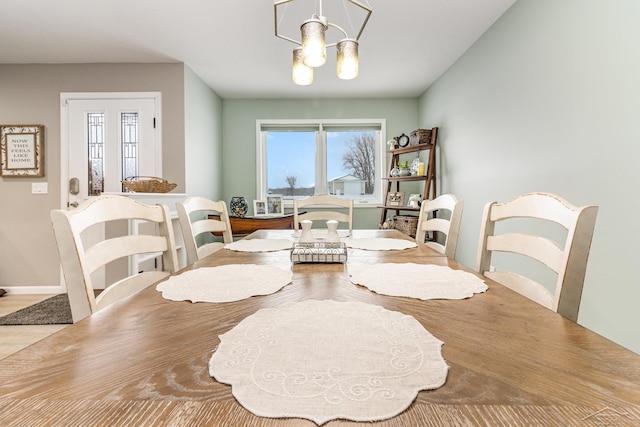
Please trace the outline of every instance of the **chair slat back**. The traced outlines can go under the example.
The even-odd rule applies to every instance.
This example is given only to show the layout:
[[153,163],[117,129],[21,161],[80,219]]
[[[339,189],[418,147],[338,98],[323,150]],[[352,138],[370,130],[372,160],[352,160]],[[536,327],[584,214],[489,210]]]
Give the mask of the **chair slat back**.
[[[341,198],[326,194],[322,195],[316,195],[303,199],[294,199],[294,230],[300,229],[300,220],[305,219],[314,221],[329,220],[334,220],[347,224],[350,234],[353,228],[353,200],[349,199]],[[307,211],[301,219],[299,211],[302,209],[311,207],[320,208],[322,210]],[[326,210],[332,208],[338,208],[342,211]]]
[[[490,202],[486,204],[483,215],[476,264],[477,271],[524,295],[571,320],[577,320],[589,253],[598,210],[597,206],[576,207],[557,195],[546,193],[529,193],[505,203]],[[553,289],[549,289],[528,277],[514,272],[493,271],[492,256],[493,252],[510,252],[536,260],[557,274],[557,280]],[[496,223],[514,218],[536,218],[558,224],[568,231],[564,243],[556,242],[547,237],[518,232],[496,233]]]
[[[416,241],[425,243],[426,245],[451,258],[455,258],[459,231],[464,203],[451,194],[444,194],[432,200],[423,200],[416,230]],[[431,241],[425,242],[428,232],[435,232],[442,233],[442,237],[436,235]],[[442,211],[447,211],[448,219],[445,218]],[[437,240],[438,237],[444,240]]]
[[[111,195],[92,198],[73,210],[52,210],[50,215],[57,243],[74,323],[119,299],[131,295],[156,282],[160,276],[165,277],[178,270],[178,264],[175,241],[169,210],[165,205],[148,206],[126,197]],[[122,279],[107,286],[96,299],[94,295],[94,286],[91,274],[113,261],[135,255],[155,255],[162,256],[161,271],[143,272],[145,273],[132,272]],[[108,236],[96,243],[88,243],[83,237],[83,232],[91,227],[105,227],[109,222],[127,219],[127,231],[125,235]],[[133,222],[144,222],[153,224],[154,235],[133,234]]]
[[[223,201],[214,201],[200,196],[188,197],[183,203],[176,203],[179,219],[187,255],[188,263],[191,264],[223,248],[225,244],[233,242],[232,230],[226,203]],[[215,240],[211,233],[217,233],[222,235],[223,243]],[[210,214],[217,215],[219,219],[210,218]]]

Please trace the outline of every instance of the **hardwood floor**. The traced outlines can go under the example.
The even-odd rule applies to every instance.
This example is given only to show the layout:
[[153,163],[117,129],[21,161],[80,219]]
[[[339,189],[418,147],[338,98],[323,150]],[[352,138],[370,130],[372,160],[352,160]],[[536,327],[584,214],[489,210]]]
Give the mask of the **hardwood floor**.
[[[24,326],[0,326],[0,360],[70,325],[26,325]],[[6,294],[0,298],[0,317],[37,303],[52,296],[48,294],[29,295],[23,294]]]

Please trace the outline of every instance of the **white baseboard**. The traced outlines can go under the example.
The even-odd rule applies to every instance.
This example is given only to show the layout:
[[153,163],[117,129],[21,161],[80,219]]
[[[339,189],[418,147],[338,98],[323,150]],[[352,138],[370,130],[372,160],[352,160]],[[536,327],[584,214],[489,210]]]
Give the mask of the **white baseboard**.
[[0,286],[0,288],[4,289],[8,294],[56,294],[65,293],[66,289],[62,286],[58,285],[54,285],[50,286],[22,286],[4,287]]

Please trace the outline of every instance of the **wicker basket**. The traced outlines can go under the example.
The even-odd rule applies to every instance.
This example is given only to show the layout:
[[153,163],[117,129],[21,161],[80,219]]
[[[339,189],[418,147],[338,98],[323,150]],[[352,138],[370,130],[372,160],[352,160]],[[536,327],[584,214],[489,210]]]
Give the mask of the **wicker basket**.
[[169,183],[166,179],[149,176],[134,176],[125,178],[121,183],[130,191],[142,193],[166,193],[176,188],[177,184],[175,183]]
[[416,235],[418,220],[418,216],[402,215],[394,216],[394,228],[412,237]]
[[410,146],[422,144],[427,144],[431,142],[431,129],[417,129],[410,133]]

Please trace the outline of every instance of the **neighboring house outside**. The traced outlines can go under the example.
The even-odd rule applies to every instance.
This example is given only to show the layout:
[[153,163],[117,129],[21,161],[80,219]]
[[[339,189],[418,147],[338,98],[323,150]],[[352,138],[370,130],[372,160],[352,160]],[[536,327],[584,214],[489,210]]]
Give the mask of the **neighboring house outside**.
[[328,182],[328,193],[334,195],[360,196],[365,194],[365,181],[350,174],[348,174],[333,179]]

